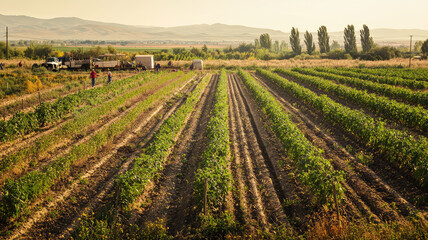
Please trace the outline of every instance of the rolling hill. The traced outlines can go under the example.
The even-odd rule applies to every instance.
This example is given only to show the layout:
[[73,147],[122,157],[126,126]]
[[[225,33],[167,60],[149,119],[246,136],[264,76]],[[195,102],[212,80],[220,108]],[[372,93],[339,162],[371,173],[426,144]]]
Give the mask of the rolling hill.
[[[273,40],[286,40],[288,43],[289,33],[276,30],[235,25],[218,24],[202,24],[172,27],[161,27],[135,26],[86,20],[74,17],[66,18],[41,19],[25,16],[20,16],[0,15],[0,28],[9,27],[9,35],[11,40],[136,40],[145,41],[149,40],[174,41],[252,41],[263,33],[269,33]],[[412,29],[372,29],[371,33],[376,42],[390,44],[398,43],[403,44],[408,41],[410,34],[414,35],[414,40],[423,40],[428,38],[428,30]],[[343,43],[343,32],[329,32],[331,39]],[[313,37],[316,39],[316,32]]]

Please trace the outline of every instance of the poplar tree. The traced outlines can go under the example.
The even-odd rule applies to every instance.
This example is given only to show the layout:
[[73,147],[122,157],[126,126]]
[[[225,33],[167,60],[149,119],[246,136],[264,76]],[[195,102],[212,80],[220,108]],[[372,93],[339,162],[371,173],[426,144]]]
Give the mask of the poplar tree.
[[259,39],[256,38],[254,41],[255,41],[255,46],[256,48],[260,48],[260,43]]
[[279,53],[280,51],[280,45],[279,41],[276,40],[274,43],[273,48],[275,53]]
[[284,51],[288,50],[288,45],[285,40],[282,40],[280,46],[280,52],[284,52]]
[[367,25],[363,25],[363,29],[361,31],[360,29],[361,43],[363,52],[366,53],[370,51],[373,48],[374,44],[373,38],[370,35],[370,31]]
[[272,46],[272,41],[269,34],[267,33],[265,33],[260,35],[260,41],[259,39],[260,45],[261,47],[266,49],[270,50]]
[[299,33],[298,29],[293,27],[291,31],[290,40],[290,44],[292,48],[293,53],[297,55],[300,55],[301,53],[301,49],[300,42]]
[[327,30],[326,26],[321,26],[318,30],[318,40],[320,51],[320,53],[326,53],[330,51],[329,38],[327,31]]
[[344,30],[344,47],[346,52],[352,55],[353,54],[357,53],[356,39],[355,30],[353,25],[348,25]]
[[305,40],[304,41],[307,49],[307,53],[310,54],[315,50],[315,44],[313,42],[313,38],[312,34],[307,31],[306,31],[304,36]]

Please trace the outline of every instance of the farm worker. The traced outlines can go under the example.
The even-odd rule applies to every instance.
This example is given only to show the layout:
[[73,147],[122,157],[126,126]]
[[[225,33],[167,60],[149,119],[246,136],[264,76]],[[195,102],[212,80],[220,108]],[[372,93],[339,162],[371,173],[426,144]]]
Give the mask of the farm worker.
[[157,71],[159,71],[160,67],[160,63],[158,63],[156,67],[157,67]]
[[112,74],[110,70],[108,69],[107,68],[108,74],[107,72],[108,79],[107,84],[111,83],[112,79]]
[[22,64],[21,60],[18,64],[18,65],[21,69],[22,66]]
[[0,63],[0,69],[3,70],[4,70],[4,66],[3,63]]
[[90,74],[90,77],[92,81],[92,87],[96,86],[95,85],[95,81],[97,77],[97,75],[94,69],[93,68]]

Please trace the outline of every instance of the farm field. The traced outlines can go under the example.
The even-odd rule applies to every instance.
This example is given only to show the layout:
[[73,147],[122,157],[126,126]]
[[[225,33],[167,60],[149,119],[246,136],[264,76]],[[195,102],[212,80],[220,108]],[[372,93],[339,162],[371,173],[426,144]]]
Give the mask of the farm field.
[[276,68],[255,65],[248,69],[232,68],[199,72],[192,71],[124,73],[109,85],[102,82],[95,88],[83,87],[83,80],[64,91],[49,87],[43,94],[44,100],[41,105],[37,94],[28,94],[26,106],[21,106],[22,97],[3,99],[0,103],[4,113],[0,125],[0,239],[345,239],[427,239],[428,233],[428,71],[424,69],[328,67],[324,66]]

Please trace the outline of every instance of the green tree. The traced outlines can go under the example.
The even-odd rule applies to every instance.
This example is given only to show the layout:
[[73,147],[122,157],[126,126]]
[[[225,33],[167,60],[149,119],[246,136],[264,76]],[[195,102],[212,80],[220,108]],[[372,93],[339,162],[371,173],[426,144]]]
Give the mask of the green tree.
[[293,27],[291,31],[290,40],[290,44],[292,48],[293,53],[296,55],[300,55],[301,53],[301,49],[300,42],[299,33],[298,29]]
[[280,51],[280,46],[279,41],[275,41],[273,45],[273,49],[275,53],[279,53]]
[[107,48],[107,51],[111,54],[115,54],[119,51],[117,51],[115,47],[114,49],[114,47],[109,45]]
[[363,25],[363,29],[361,31],[360,29],[361,42],[362,48],[364,53],[366,53],[370,51],[373,48],[374,44],[373,38],[370,35],[370,31],[367,25]]
[[260,43],[259,39],[256,38],[254,41],[256,43],[254,44],[256,48],[260,48]]
[[322,53],[326,53],[330,51],[329,39],[329,35],[328,35],[326,26],[321,26],[318,30],[318,41],[321,54]]
[[307,49],[307,53],[310,54],[315,50],[315,44],[313,42],[313,38],[312,34],[307,31],[306,31],[304,35],[304,41]]
[[353,25],[348,25],[344,30],[344,43],[345,51],[350,54],[354,56],[357,52],[356,37],[355,33],[355,29]]
[[268,49],[270,50],[272,46],[272,41],[269,34],[267,33],[265,33],[260,35],[260,41],[259,39],[260,45],[263,48]]
[[207,53],[208,51],[207,45],[205,43],[202,48],[202,52]]
[[331,50],[335,51],[333,50],[339,50],[341,47],[339,43],[340,42],[338,42],[334,40],[333,41],[331,46]]
[[420,52],[421,50],[421,46],[422,48],[423,42],[421,41],[416,41],[414,45],[414,51],[416,52]]
[[288,45],[285,40],[282,40],[280,46],[280,52],[283,52],[288,50]]
[[428,39],[424,41],[421,47],[421,49],[422,53],[426,56],[428,56]]

